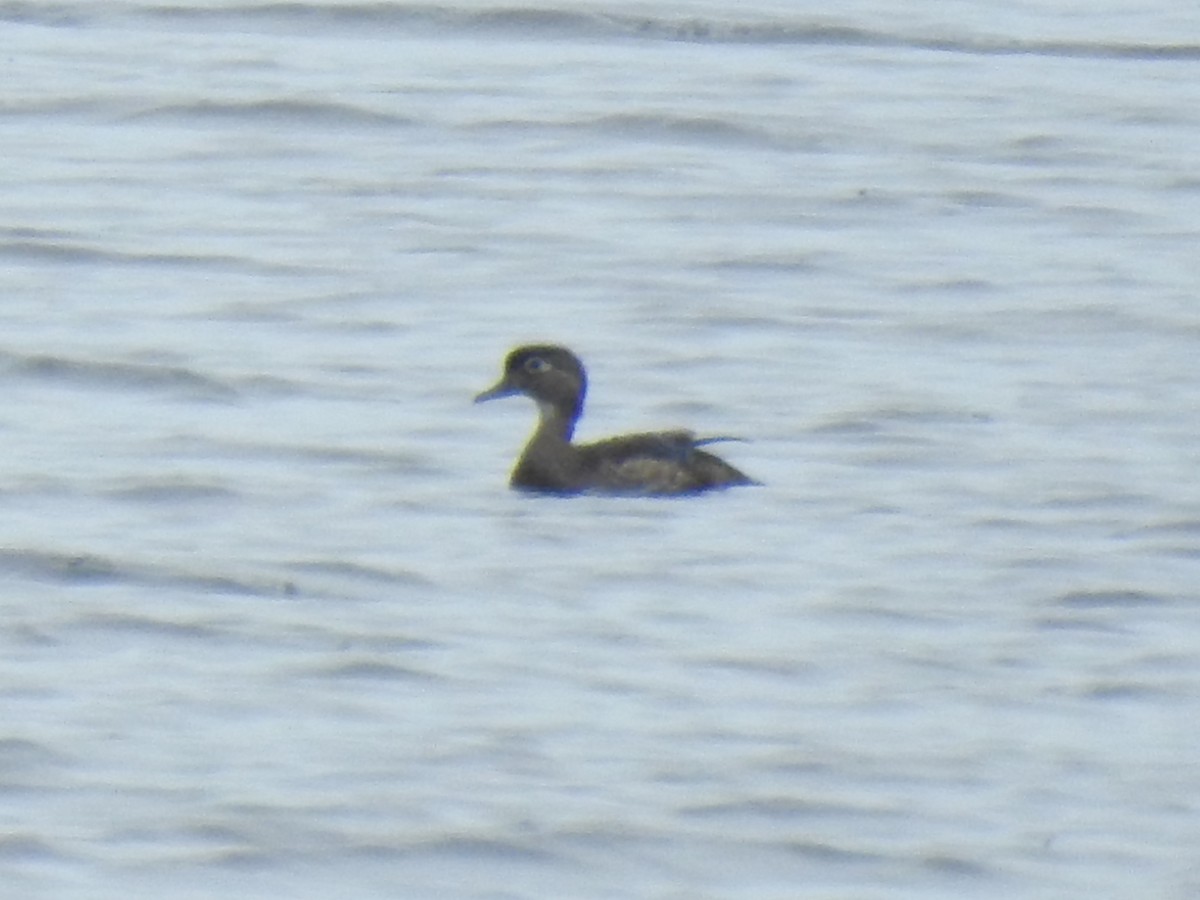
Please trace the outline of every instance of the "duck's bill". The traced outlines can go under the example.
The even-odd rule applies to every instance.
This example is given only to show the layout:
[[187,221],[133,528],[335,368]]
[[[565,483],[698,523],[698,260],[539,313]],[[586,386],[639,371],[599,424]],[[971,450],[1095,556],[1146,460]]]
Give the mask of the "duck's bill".
[[479,403],[514,395],[520,391],[510,385],[506,381],[501,381],[492,387],[476,395],[474,399],[474,403]]

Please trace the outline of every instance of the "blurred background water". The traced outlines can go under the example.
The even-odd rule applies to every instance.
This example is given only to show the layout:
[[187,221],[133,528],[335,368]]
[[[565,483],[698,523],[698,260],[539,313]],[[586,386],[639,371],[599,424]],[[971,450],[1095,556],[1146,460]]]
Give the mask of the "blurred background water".
[[[399,898],[1200,897],[1200,590],[1198,234],[1200,230],[1200,10],[1168,3],[937,4],[667,3],[41,2],[0,2],[7,75],[0,110],[0,381],[0,877],[11,898]],[[504,486],[535,413],[526,401],[471,407],[512,344],[535,339],[567,343],[589,363],[593,391],[581,436],[675,426],[751,439],[722,452],[766,486],[686,501],[527,498]]]

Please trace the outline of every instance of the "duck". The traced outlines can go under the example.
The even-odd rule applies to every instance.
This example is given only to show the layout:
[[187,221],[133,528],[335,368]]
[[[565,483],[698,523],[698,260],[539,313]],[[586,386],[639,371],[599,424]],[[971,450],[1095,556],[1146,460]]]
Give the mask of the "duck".
[[587,374],[579,357],[566,347],[550,344],[532,344],[514,348],[505,358],[501,380],[474,398],[475,404],[521,394],[532,399],[538,408],[540,420],[511,473],[510,488],[525,492],[559,495],[598,494],[662,496],[690,495],[758,482],[701,446],[735,438],[699,438],[688,429],[629,434],[583,444],[572,443],[575,428],[582,415],[587,388]]

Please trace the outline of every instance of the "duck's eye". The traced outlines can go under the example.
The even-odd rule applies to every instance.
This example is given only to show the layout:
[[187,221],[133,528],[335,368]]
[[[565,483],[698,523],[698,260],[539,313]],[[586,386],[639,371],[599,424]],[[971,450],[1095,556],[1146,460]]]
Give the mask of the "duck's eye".
[[529,358],[525,361],[524,366],[525,370],[531,374],[539,374],[548,370],[551,368],[550,364],[540,357],[534,357]]

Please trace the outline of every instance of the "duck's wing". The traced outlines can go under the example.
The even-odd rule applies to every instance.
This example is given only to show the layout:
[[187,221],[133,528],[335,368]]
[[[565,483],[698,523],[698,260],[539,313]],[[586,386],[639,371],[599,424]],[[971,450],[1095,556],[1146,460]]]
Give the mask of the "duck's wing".
[[684,494],[720,487],[755,483],[743,473],[714,455],[699,449],[700,445],[730,438],[698,438],[689,430],[632,434],[577,446],[585,478],[591,490],[630,493],[659,494]]
[[695,450],[697,443],[695,435],[689,430],[668,431],[637,433],[619,436],[576,446],[586,461],[606,460],[612,462],[621,462],[633,459],[645,458],[679,462],[685,462]]

